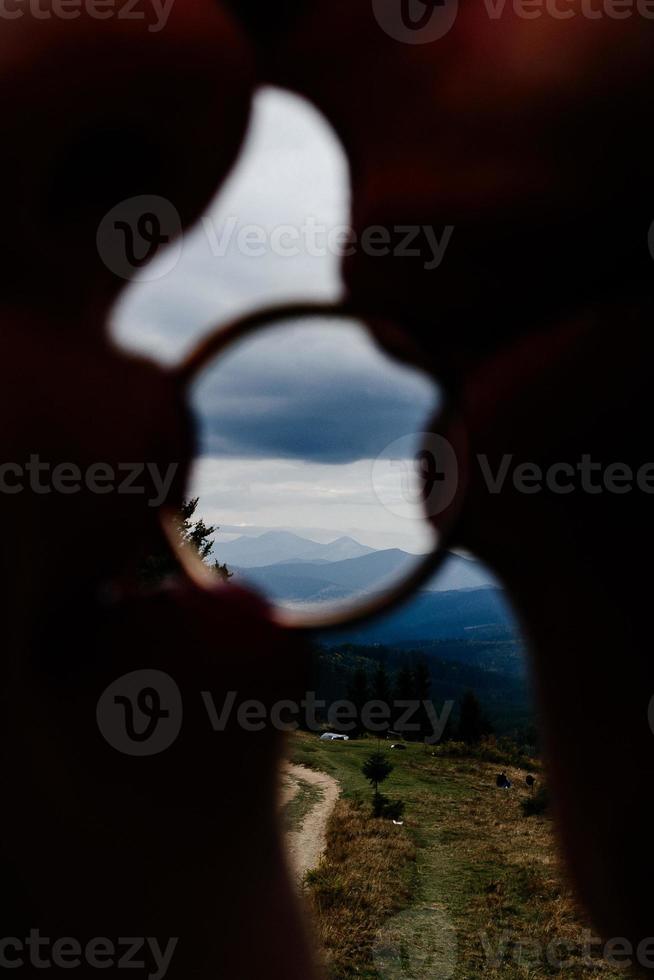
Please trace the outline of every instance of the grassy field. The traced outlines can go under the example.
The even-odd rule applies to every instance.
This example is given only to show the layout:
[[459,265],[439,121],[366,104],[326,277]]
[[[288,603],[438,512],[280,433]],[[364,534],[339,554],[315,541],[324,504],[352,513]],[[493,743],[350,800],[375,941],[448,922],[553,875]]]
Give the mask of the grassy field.
[[330,821],[327,853],[320,867],[309,875],[305,886],[330,977],[394,980],[470,980],[477,977],[529,980],[550,976],[624,978],[625,970],[601,960],[601,947],[587,945],[586,925],[564,880],[548,816],[524,816],[521,803],[531,795],[524,782],[526,771],[504,766],[515,787],[508,791],[497,789],[494,778],[501,767],[474,759],[436,756],[422,745],[409,745],[405,752],[387,750],[395,769],[382,788],[388,798],[405,800],[406,810],[403,826],[369,817],[371,792],[360,770],[366,756],[378,746],[376,740],[322,743],[315,736],[297,733],[289,745],[292,761],[328,772],[340,780],[344,793]]

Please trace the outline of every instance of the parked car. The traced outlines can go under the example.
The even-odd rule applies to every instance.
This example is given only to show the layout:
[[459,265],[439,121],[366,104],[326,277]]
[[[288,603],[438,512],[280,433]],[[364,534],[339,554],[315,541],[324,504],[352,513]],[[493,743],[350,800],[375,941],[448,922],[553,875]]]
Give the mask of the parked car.
[[341,734],[334,733],[330,733],[326,732],[320,736],[320,740],[327,741],[349,741],[349,736]]

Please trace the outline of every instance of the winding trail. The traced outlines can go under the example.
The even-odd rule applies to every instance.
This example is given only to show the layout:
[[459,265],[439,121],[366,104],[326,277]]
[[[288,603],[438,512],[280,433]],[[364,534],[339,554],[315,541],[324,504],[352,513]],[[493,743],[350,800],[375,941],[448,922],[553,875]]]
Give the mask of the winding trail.
[[287,852],[295,880],[299,885],[307,872],[318,865],[326,846],[326,830],[328,821],[340,794],[340,785],[335,779],[325,773],[306,768],[302,766],[286,763],[282,771],[282,780],[280,806],[287,806],[298,795],[302,782],[320,790],[321,797],[303,818],[299,829],[286,831]]

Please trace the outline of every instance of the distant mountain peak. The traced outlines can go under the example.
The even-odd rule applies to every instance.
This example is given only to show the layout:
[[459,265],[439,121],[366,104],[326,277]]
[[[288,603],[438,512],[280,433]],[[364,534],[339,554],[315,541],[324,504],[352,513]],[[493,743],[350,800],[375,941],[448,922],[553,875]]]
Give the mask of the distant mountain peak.
[[214,548],[215,555],[222,562],[235,568],[264,567],[296,561],[336,562],[360,557],[374,552],[374,549],[368,547],[347,536],[342,536],[329,543],[324,544],[305,538],[286,529],[266,531],[256,536],[241,536],[231,541],[223,542],[217,541]]
[[261,535],[246,537],[244,536],[236,540],[262,541],[267,540],[307,541],[309,540],[285,529],[264,531]]

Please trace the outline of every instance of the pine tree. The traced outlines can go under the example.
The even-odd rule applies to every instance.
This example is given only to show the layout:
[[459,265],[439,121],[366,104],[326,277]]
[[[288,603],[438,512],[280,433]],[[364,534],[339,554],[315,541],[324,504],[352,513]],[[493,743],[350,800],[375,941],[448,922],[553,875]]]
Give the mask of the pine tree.
[[357,668],[352,676],[347,693],[347,700],[353,704],[356,710],[356,728],[354,731],[357,736],[363,734],[364,730],[361,718],[364,705],[369,701],[369,691],[368,676],[366,670],[362,668]]
[[481,738],[491,732],[491,727],[483,712],[480,704],[473,691],[467,691],[462,700],[460,707],[459,730],[459,739],[469,744],[477,744]]
[[382,797],[379,792],[379,785],[386,780],[394,768],[381,751],[376,751],[366,759],[362,768],[362,772],[365,777],[371,784],[374,789],[373,806],[373,811],[376,815],[380,815]]
[[384,663],[379,663],[373,675],[372,682],[372,700],[384,705],[389,712],[388,717],[389,721],[385,723],[383,728],[380,727],[382,732],[388,732],[391,726],[392,710],[392,694],[390,681]]
[[392,694],[390,680],[385,665],[380,663],[375,670],[372,681],[372,698],[385,704],[390,704]]
[[395,684],[395,697],[398,699],[410,699],[414,697],[414,682],[413,673],[410,666],[405,663],[400,669],[397,674]]
[[[415,701],[415,685],[413,672],[409,664],[405,663],[400,669],[397,674],[394,687],[394,707],[393,728],[409,740],[415,739],[416,735],[416,731],[402,731],[399,722],[402,716],[406,715],[406,708],[403,703]],[[408,723],[409,726],[417,724],[413,716]]]
[[[218,530],[218,526],[208,526],[201,518],[194,520],[200,498],[195,497],[184,502],[180,512],[174,519],[174,527],[181,545],[190,548],[223,580],[229,579],[232,574],[227,567],[216,560],[209,560],[213,547],[213,536]],[[157,585],[178,572],[178,565],[174,555],[167,549],[158,554],[148,556],[143,562],[140,569],[140,577],[144,583],[150,586]]]
[[415,666],[413,672],[413,687],[414,695],[419,704],[416,714],[415,720],[419,727],[419,737],[422,742],[431,733],[431,723],[424,704],[430,700],[431,692],[431,678],[428,663],[424,660],[420,660]]

